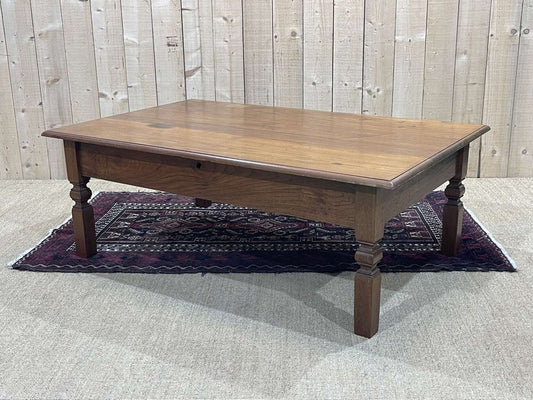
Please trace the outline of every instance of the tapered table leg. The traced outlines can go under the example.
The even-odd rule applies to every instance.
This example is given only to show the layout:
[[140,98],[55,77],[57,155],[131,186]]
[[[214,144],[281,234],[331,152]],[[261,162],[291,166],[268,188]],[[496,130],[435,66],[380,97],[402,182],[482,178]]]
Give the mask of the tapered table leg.
[[461,241],[464,209],[461,199],[465,192],[465,188],[462,182],[466,175],[468,160],[468,146],[457,153],[456,171],[445,190],[445,194],[448,200],[443,209],[443,227],[441,252],[445,255],[450,256],[454,256],[458,253]]
[[354,333],[358,335],[370,338],[378,331],[379,321],[381,282],[381,276],[378,264],[382,257],[382,251],[378,243],[360,242],[360,247],[356,250],[355,259],[360,267],[355,274],[354,291],[355,289],[354,304]]

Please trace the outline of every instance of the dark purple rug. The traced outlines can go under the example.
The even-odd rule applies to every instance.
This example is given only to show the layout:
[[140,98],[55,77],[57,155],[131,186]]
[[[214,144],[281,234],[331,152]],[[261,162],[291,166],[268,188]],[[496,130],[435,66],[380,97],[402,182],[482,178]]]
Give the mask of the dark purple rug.
[[[195,207],[191,198],[163,193],[125,193],[108,192],[98,194],[92,201],[95,211],[98,254],[86,260],[75,256],[71,220],[54,230],[46,239],[13,264],[14,269],[39,271],[94,272],[190,273],[197,272],[277,272],[302,271],[329,272],[358,269],[353,257],[357,246],[352,229],[288,216],[274,214],[226,204],[214,204],[206,209]],[[446,257],[440,254],[442,207],[446,200],[442,192],[434,192],[387,223],[383,241],[384,257],[380,265],[383,272],[414,272],[452,270],[471,271],[515,271],[511,261],[469,213],[465,211],[461,252],[455,257]]]

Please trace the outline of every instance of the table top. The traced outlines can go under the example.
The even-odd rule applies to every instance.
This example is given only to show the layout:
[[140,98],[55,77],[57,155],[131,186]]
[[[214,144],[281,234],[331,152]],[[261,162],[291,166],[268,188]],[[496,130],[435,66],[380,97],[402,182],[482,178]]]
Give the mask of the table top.
[[490,129],[484,125],[451,123],[296,109],[194,100],[189,100],[68,126],[47,130],[43,136],[158,154],[163,154],[250,168],[386,188],[395,187],[419,172],[452,154]]

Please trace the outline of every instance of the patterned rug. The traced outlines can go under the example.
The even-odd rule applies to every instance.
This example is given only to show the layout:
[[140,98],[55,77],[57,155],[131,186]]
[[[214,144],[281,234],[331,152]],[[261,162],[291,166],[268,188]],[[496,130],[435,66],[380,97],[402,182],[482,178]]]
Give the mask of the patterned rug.
[[[131,193],[103,192],[92,199],[95,212],[98,254],[88,259],[79,258],[74,253],[72,224],[70,220],[51,232],[49,236],[12,265],[15,269],[39,271],[94,272],[190,273],[197,272],[278,272],[300,271],[331,272],[358,269],[353,257],[357,246],[352,229],[294,217],[273,214],[243,207],[216,203],[206,209],[195,207],[191,198],[163,193]],[[513,263],[468,212],[465,212],[461,250],[457,257],[446,257],[440,254],[442,207],[446,200],[443,192],[433,192],[421,201],[403,212],[387,224],[383,241],[384,257],[380,265],[383,272],[414,272],[452,270],[473,271],[514,271]]]

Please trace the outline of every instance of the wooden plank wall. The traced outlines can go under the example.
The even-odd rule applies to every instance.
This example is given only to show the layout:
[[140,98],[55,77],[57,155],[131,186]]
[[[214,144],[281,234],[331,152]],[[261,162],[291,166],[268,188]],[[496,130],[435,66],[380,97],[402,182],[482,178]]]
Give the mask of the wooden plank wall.
[[533,176],[533,25],[533,0],[249,0],[0,0],[0,179],[44,179],[65,177],[61,143],[39,137],[44,129],[191,98],[403,117],[448,120],[489,124],[493,131],[471,145],[468,175],[482,177]]

